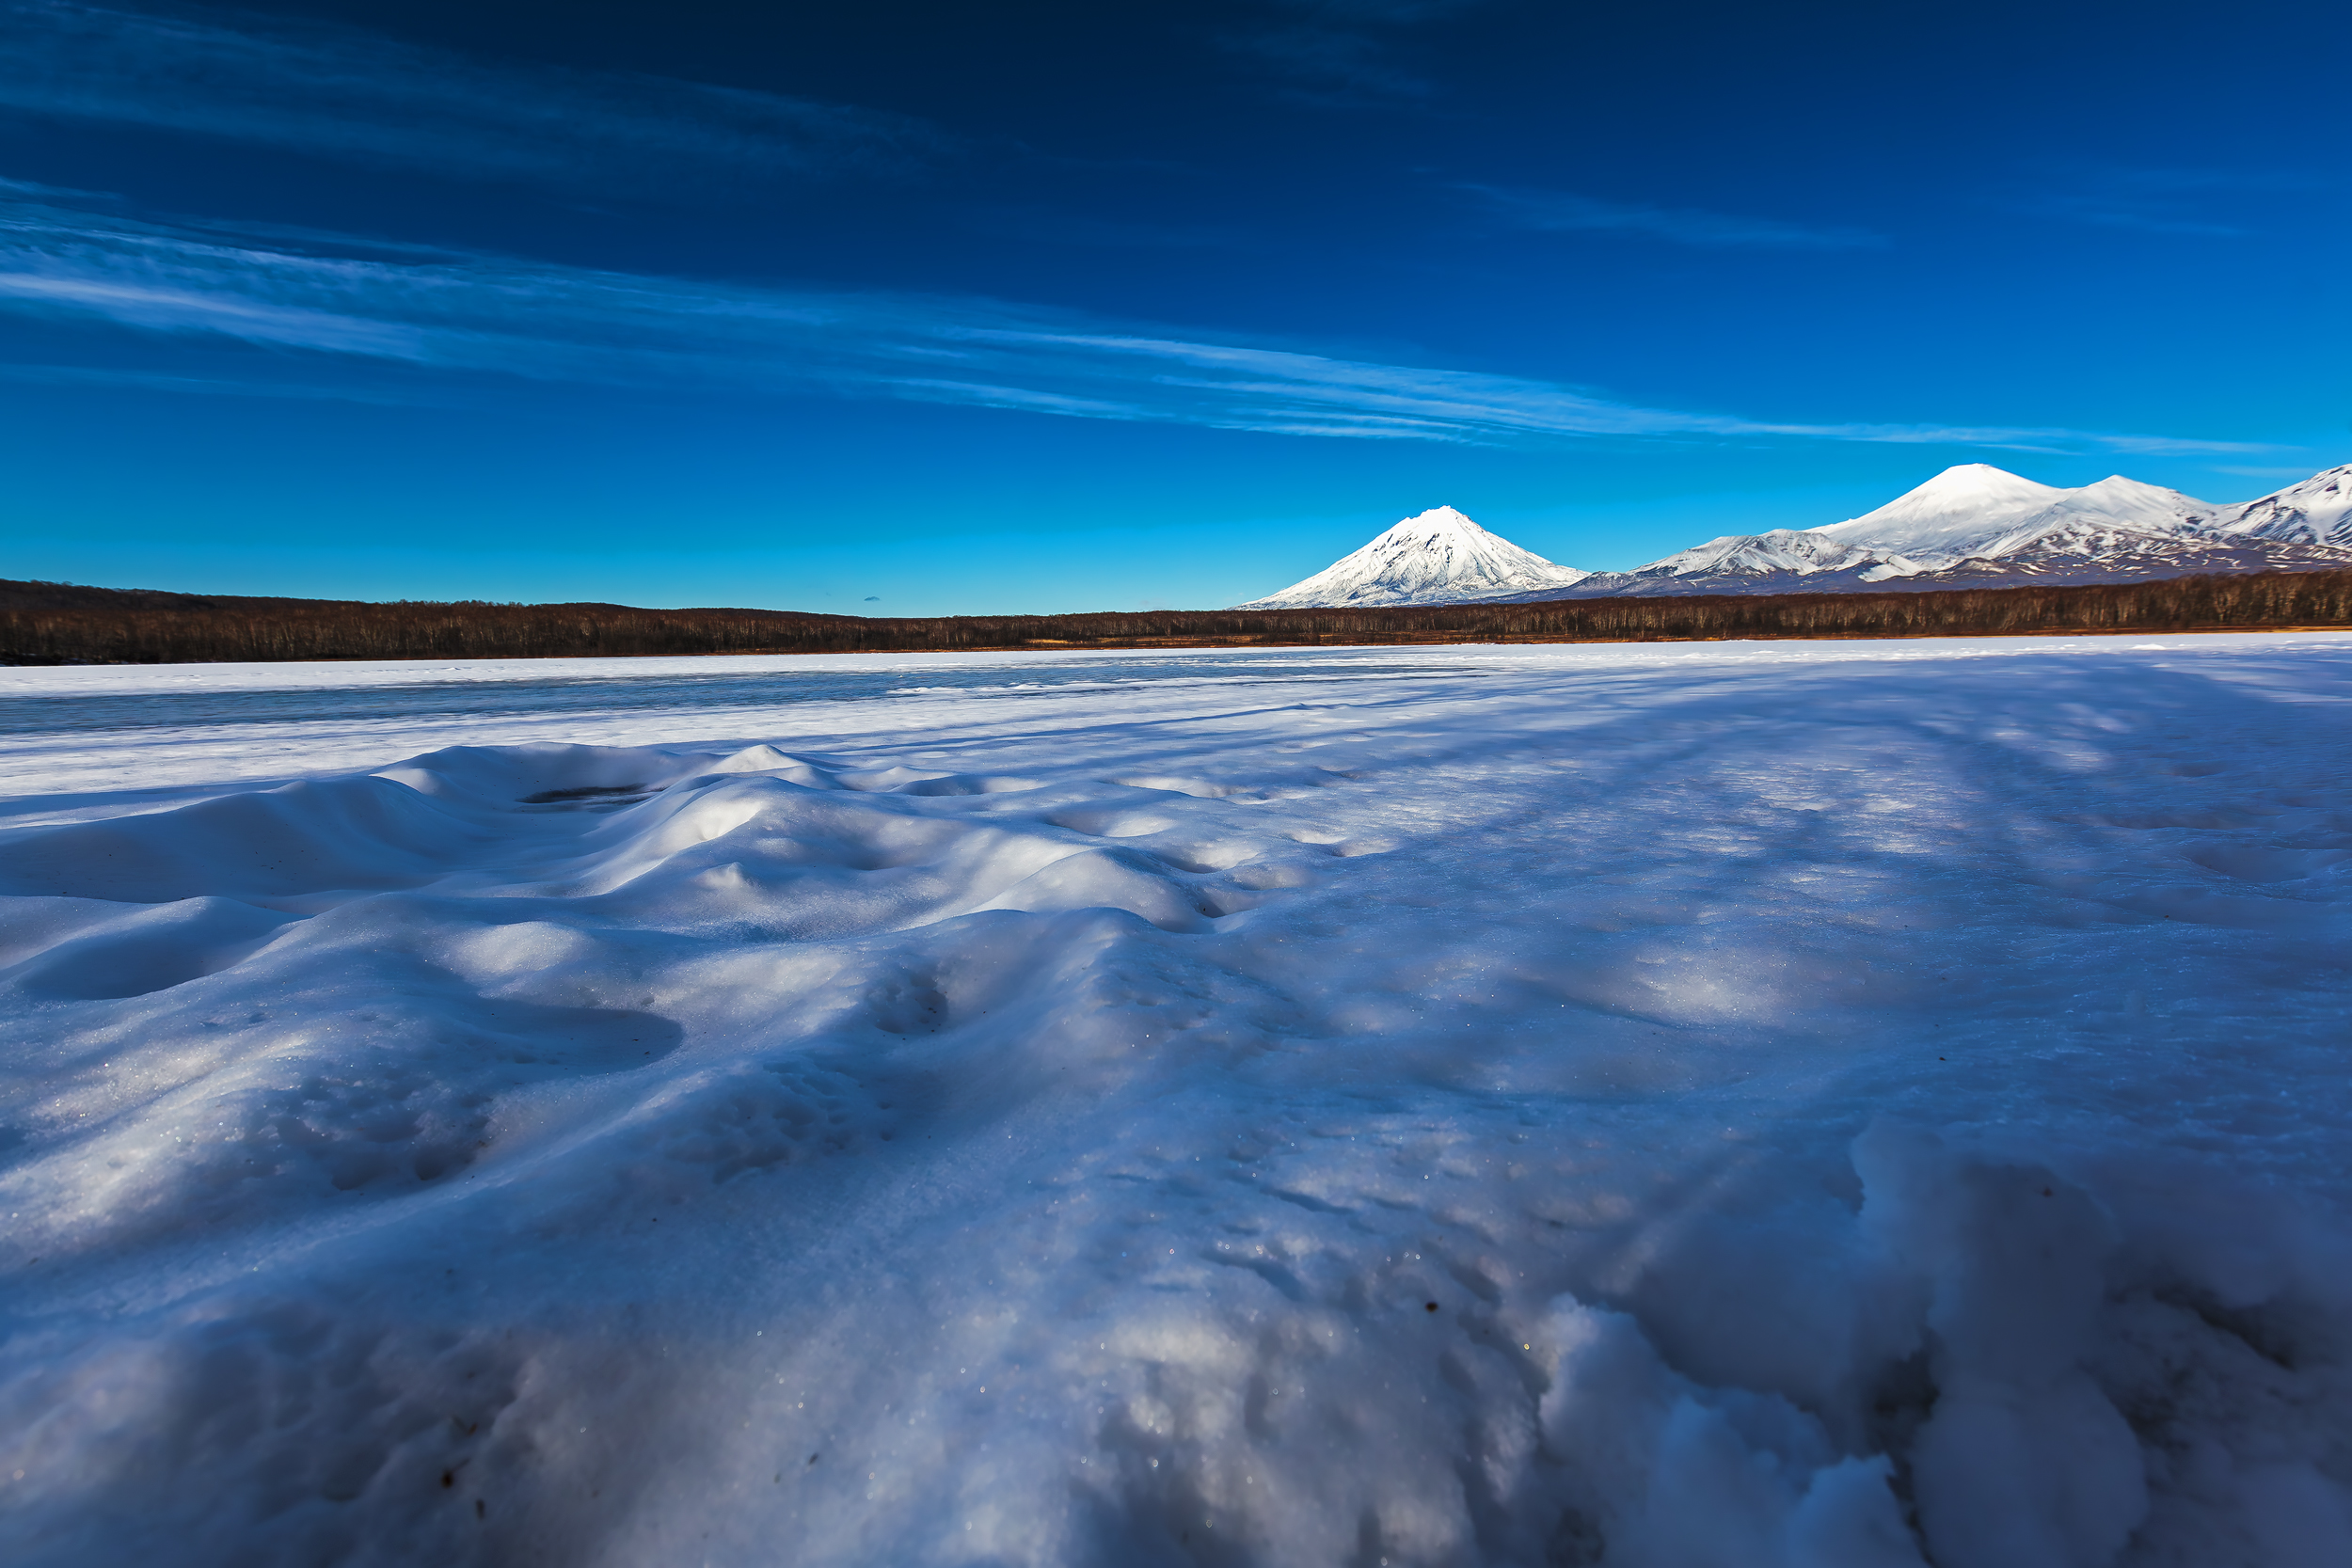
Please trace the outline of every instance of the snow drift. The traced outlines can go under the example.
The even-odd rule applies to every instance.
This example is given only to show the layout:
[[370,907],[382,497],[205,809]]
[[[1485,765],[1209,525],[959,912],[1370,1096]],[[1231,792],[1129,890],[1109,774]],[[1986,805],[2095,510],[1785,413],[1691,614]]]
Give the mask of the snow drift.
[[[1236,656],[730,662],[732,739],[687,740],[630,683],[694,679],[685,660],[485,669],[475,710],[385,728],[398,671],[16,671],[0,690],[26,792],[0,804],[0,1542],[14,1563],[1445,1563],[1994,1568],[2337,1563],[2352,1544],[2346,981],[2352,638],[2320,636]],[[310,763],[378,749],[375,762],[289,780],[219,780],[224,728],[254,757],[303,734]],[[891,690],[787,706],[753,700],[865,671]],[[119,696],[147,720],[51,742]],[[453,743],[392,763],[404,734]],[[606,745],[524,739],[555,723]]]

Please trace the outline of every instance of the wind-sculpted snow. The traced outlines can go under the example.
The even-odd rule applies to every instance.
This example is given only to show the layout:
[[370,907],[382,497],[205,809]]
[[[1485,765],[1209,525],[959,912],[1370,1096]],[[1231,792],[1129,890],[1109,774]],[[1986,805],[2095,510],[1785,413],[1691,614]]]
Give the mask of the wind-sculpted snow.
[[2088,640],[557,665],[434,672],[431,693],[392,667],[9,672],[16,798],[0,802],[0,1548],[11,1563],[1564,1564],[1954,1568],[2335,1564],[2352,1551],[2352,1082],[2344,1071],[2352,931],[2352,637]]

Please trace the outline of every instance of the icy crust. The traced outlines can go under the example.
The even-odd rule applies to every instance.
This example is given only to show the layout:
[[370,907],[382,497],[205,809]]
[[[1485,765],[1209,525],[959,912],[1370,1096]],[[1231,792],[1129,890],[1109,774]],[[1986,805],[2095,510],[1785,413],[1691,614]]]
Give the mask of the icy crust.
[[2352,1105],[2342,1067],[2352,826],[2343,801],[2352,639],[1424,653],[1269,679],[898,707],[750,745],[460,746],[370,771],[7,832],[1,843],[0,1550],[11,1563],[1362,1563],[1971,1568],[2336,1564],[2352,1545],[2352,1221],[2344,1199]]

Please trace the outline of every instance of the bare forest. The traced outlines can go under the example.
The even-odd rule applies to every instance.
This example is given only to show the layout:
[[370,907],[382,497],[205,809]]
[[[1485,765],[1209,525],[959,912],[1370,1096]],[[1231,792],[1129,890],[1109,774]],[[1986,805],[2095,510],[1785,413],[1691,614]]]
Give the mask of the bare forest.
[[0,580],[0,664],[137,663],[1266,645],[1363,644],[1477,641],[1567,642],[2245,630],[2352,626],[2352,569],[2321,572],[2202,576],[2122,584],[1915,592],[1613,598],[1438,607],[874,618],[749,609],[644,609],[601,603],[372,602],[207,595]]

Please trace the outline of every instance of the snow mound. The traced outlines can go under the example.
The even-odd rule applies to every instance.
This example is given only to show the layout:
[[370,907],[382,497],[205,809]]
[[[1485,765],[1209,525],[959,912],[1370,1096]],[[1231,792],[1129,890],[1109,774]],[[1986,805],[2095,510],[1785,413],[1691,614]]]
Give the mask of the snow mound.
[[[66,708],[139,693],[147,722],[49,753],[0,691],[9,747],[151,790],[0,802],[0,1551],[28,1568],[100,1563],[1576,1564],[1590,1568],[2172,1568],[2339,1563],[2352,1544],[2352,1088],[2343,1070],[2352,832],[2343,803],[2352,637],[2312,636],[1101,657],[946,694],[827,700],[750,736],[681,740],[676,697],[742,670],[660,660],[516,686],[476,742],[289,783],[222,786],[201,771],[238,705],[138,670],[12,672]],[[384,701],[365,668],[279,669],[310,690],[245,724],[246,748]],[[516,742],[554,716],[612,743]]]
[[1279,593],[1234,607],[1247,610],[1459,603],[1532,591],[1569,589],[1591,574],[1553,563],[1486,531],[1452,506],[1441,506],[1403,520],[1325,570]]

